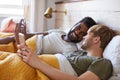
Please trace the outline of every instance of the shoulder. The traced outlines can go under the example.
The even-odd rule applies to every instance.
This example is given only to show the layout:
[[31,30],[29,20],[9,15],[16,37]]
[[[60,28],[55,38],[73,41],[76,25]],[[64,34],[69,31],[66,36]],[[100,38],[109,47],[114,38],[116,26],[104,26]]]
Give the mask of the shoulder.
[[[110,60],[103,58],[99,58],[101,59],[97,59],[92,62],[88,69],[88,70],[93,72],[94,73],[98,76],[99,76],[101,80],[105,80],[109,78],[112,74],[113,69],[112,64]],[[104,75],[103,76],[103,74],[104,74]]]
[[62,33],[66,34],[63,30],[57,29],[53,29],[46,31],[49,33]]
[[103,58],[98,58],[100,59],[93,60],[93,62],[91,64],[91,68],[94,68],[99,69],[104,66],[104,70],[106,67],[106,71],[109,67],[109,69],[112,69],[112,64],[110,60]]
[[99,58],[95,60],[94,59],[93,64],[107,64],[111,65],[111,61],[105,58]]

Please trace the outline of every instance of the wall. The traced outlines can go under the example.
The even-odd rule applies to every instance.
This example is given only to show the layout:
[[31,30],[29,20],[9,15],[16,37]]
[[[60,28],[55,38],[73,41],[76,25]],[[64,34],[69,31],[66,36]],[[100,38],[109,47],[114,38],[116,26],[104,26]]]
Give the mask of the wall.
[[55,21],[56,25],[56,28],[60,28],[64,30],[66,30],[72,27],[72,25],[73,25],[84,17],[87,16],[89,16],[93,18],[96,22],[104,24],[109,26],[114,29],[118,29],[120,30],[120,5],[119,6],[120,0],[90,0],[88,1],[84,1],[71,3],[55,4],[58,6],[56,6],[58,10],[62,10],[67,9],[67,15],[62,14],[60,13],[56,14],[56,20],[55,18],[56,23]]
[[54,16],[50,19],[48,19],[44,17],[44,13],[48,7],[52,7],[54,10],[56,7],[55,2],[59,1],[61,0],[36,0],[35,2],[34,9],[34,13],[32,17],[31,18],[32,22],[33,20],[33,24],[30,25],[32,25],[30,29],[30,32],[41,32],[51,29],[55,28],[55,14],[52,15]]
[[[46,19],[45,17],[45,22],[46,30],[52,29],[55,28],[55,16],[56,16],[54,12],[52,15],[53,17],[49,19]],[[47,0],[47,4],[46,9],[49,7],[52,7],[54,11],[56,8],[55,2],[62,1],[60,0]]]
[[[34,27],[32,29],[30,32],[41,32],[44,31],[44,27],[43,27],[44,26],[44,12],[46,7],[46,0],[37,0],[35,1],[34,9],[33,10],[34,10],[33,17],[31,17],[32,18],[31,20],[32,20],[32,22],[35,22],[33,23],[33,26],[30,27]],[[34,18],[33,18],[34,17]]]
[[[43,1],[44,3],[43,2],[42,4],[42,0],[37,0],[35,3],[35,10],[36,14],[34,15],[33,16],[31,19],[32,20],[36,23],[30,25],[34,25],[30,28],[31,30],[31,32],[40,32],[55,28],[60,28],[65,30],[71,27],[78,21],[84,17],[86,16],[90,16],[96,20],[97,22],[109,25],[113,27],[119,27],[118,21],[119,23],[120,21],[120,4],[119,6],[120,0],[93,0],[78,2],[70,3],[56,4],[55,6],[55,2],[60,1],[62,0],[45,0]],[[48,7],[52,7],[53,9],[62,10],[68,9],[67,10],[67,15],[60,13],[53,13],[53,18],[49,19],[46,19],[43,15],[43,14],[47,8]],[[6,17],[0,17],[0,21],[4,18]]]
[[[41,32],[51,29],[55,27],[55,19],[54,16],[55,18],[54,14],[52,19],[47,19],[44,17],[44,13],[48,6],[49,8],[49,6],[52,7],[54,10],[55,8],[55,2],[60,0],[32,0],[32,4],[33,2],[32,7],[32,13],[30,19],[30,23],[31,27],[29,29],[30,32]],[[7,17],[4,17],[0,16],[0,23],[1,25],[1,21],[5,18]]]
[[30,25],[31,27],[29,29],[30,32],[41,32],[51,29],[55,28],[55,14],[53,14],[53,18],[49,19],[47,19],[44,17],[44,13],[48,7],[52,7],[54,10],[56,6],[55,3],[56,1],[60,1],[58,0],[33,0],[34,3],[32,7],[32,9],[33,7],[31,16],[30,21]]

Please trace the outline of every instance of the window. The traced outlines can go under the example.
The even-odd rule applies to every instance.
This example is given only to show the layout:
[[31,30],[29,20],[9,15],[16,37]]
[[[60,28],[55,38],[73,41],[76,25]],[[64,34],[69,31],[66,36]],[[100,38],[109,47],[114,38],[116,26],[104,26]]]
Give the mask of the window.
[[22,0],[0,0],[0,16],[6,17],[9,16],[22,16],[24,11],[22,3]]

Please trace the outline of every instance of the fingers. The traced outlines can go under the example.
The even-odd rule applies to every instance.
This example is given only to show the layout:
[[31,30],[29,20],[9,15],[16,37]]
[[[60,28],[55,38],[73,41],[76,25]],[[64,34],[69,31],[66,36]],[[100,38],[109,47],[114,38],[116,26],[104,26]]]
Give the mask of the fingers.
[[22,61],[27,62],[29,58],[30,53],[29,50],[25,49],[27,48],[24,48],[20,49],[16,52],[18,52],[18,56],[19,56],[24,60]]
[[18,51],[17,51],[20,55],[21,56],[26,56],[31,53],[33,52],[26,46],[24,45],[18,45]]
[[20,53],[16,54],[21,57],[22,57],[22,54]]
[[18,52],[17,50],[18,56],[20,56],[24,62],[30,64],[33,60],[37,60],[36,59],[37,54],[33,52],[30,48],[25,45],[18,45]]
[[25,51],[24,53],[18,53],[18,57],[19,55],[23,60],[25,62],[29,61],[28,60],[28,54],[27,56],[28,52],[26,55]]
[[19,50],[18,53],[20,56],[27,56],[29,54],[28,51],[23,50]]

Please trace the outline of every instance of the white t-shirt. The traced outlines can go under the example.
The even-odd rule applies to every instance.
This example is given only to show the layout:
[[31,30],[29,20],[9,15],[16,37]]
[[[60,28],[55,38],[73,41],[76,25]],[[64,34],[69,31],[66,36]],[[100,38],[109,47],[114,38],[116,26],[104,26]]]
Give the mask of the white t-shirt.
[[55,30],[51,30],[53,31],[48,31],[49,34],[45,36],[39,35],[37,37],[37,53],[41,54],[40,53],[52,54],[61,53],[65,53],[73,51],[76,51],[77,49],[77,47],[75,43],[70,43],[63,40],[62,41],[61,35],[65,35],[66,33],[63,31]]

